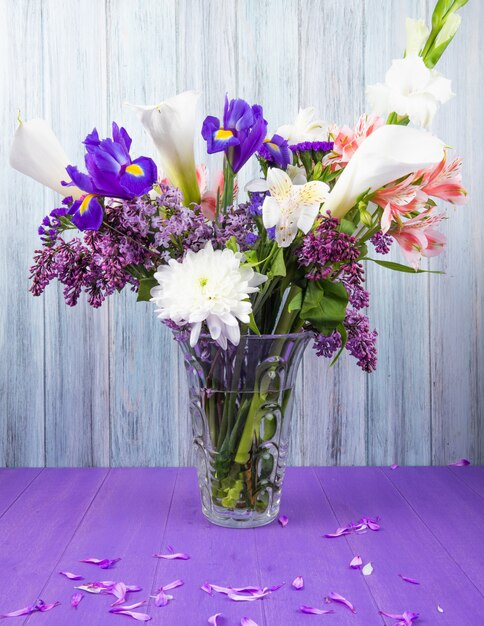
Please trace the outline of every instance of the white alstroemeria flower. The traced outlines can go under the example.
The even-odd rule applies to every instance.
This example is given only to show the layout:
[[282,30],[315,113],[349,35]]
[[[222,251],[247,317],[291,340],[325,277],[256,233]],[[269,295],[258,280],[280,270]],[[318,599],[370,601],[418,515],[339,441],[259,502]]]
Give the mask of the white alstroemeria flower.
[[169,319],[180,325],[187,323],[191,325],[190,345],[193,347],[198,341],[203,322],[206,322],[211,336],[222,348],[227,349],[227,340],[237,346],[240,340],[240,332],[239,321],[248,325],[252,309],[249,294],[257,292],[260,285],[267,280],[267,276],[254,272],[253,268],[241,266],[246,257],[240,252],[235,253],[229,249],[214,250],[210,241],[198,252],[188,251],[182,261],[170,260],[168,265],[160,265],[154,276],[160,285],[151,289],[151,301],[156,304],[158,317],[163,320]]
[[451,88],[451,81],[445,78],[436,70],[428,68],[420,56],[407,56],[406,58],[393,61],[385,76],[385,83],[380,83],[367,87],[366,94],[373,112],[383,116],[393,112],[402,116],[407,115],[414,124],[424,127],[429,126],[440,104],[449,100],[453,95]]
[[354,206],[359,195],[367,191],[372,192],[393,181],[424,168],[441,162],[444,157],[444,143],[429,133],[419,129],[396,125],[384,125],[376,130],[364,140],[355,152],[348,164],[343,170],[336,183],[326,200],[324,210],[330,210],[333,217],[341,218]]
[[405,53],[406,57],[411,56],[418,56],[420,52],[423,48],[430,34],[430,30],[422,19],[414,19],[407,17],[406,20],[406,46]]
[[10,152],[10,166],[55,191],[64,197],[71,196],[76,200],[86,193],[75,186],[62,186],[61,181],[70,181],[66,168],[70,163],[57,137],[45,121],[41,119],[36,119],[26,122],[21,121],[15,133]]
[[298,114],[293,124],[283,125],[276,130],[276,134],[281,136],[288,141],[289,145],[293,145],[303,142],[307,142],[324,141],[328,139],[328,124],[318,118],[317,110],[313,107],[309,107],[304,109],[300,109]]
[[[296,166],[288,165],[286,171],[286,172],[294,185],[304,185],[307,181],[305,168]],[[268,183],[265,178],[254,178],[247,183],[244,188],[248,193],[263,193],[269,191]]]
[[265,228],[276,227],[275,236],[276,241],[280,247],[288,247],[295,238],[299,229],[305,233],[309,232],[319,212],[321,203],[326,199],[329,189],[328,185],[320,181],[312,181],[303,185],[294,185],[289,176],[282,170],[271,168],[267,174],[268,189],[271,195],[265,198],[262,207],[262,215]]
[[196,120],[196,108],[200,92],[192,91],[186,91],[156,105],[149,106],[127,105],[136,110],[144,127],[151,137],[160,155],[161,166],[171,183],[182,191],[185,205],[200,202],[200,192],[197,180],[194,153],[194,140]]

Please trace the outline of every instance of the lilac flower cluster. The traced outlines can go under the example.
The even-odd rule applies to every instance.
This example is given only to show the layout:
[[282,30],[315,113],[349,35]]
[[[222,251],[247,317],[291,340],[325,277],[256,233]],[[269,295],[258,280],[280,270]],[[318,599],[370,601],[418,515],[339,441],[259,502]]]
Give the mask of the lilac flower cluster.
[[394,239],[389,235],[380,231],[371,236],[370,240],[374,247],[376,252],[380,254],[388,254],[390,250],[391,245]]
[[302,142],[297,144],[289,145],[290,151],[296,154],[302,152],[310,151],[319,152],[330,152],[334,146],[334,142],[324,141],[320,141],[316,142]]

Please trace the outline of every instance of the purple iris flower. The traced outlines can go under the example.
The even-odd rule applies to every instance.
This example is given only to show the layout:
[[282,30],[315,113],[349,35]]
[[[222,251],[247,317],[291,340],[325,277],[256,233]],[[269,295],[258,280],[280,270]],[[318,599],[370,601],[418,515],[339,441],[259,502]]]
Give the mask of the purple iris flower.
[[267,123],[263,116],[262,106],[258,105],[251,106],[245,101],[241,99],[234,99],[229,102],[226,95],[224,111],[223,122],[213,116],[206,116],[202,128],[202,137],[207,141],[207,150],[208,154],[224,151],[234,173],[238,172],[253,154],[259,150],[264,141],[267,130]]
[[262,157],[268,161],[275,164],[278,167],[284,170],[286,169],[288,165],[292,163],[292,153],[288,145],[288,141],[281,136],[276,134],[275,133],[271,139],[265,139],[263,144],[259,152]]
[[84,144],[86,148],[85,163],[88,174],[80,172],[76,166],[68,165],[66,170],[73,182],[65,186],[75,185],[88,194],[74,203],[69,212],[75,225],[81,230],[98,230],[102,222],[103,216],[103,208],[97,196],[115,197],[128,200],[142,195],[150,191],[157,178],[157,169],[153,160],[147,157],[142,157],[132,160],[129,153],[131,139],[124,128],[119,128],[117,124],[112,122],[112,138],[100,140],[96,128],[86,137]]

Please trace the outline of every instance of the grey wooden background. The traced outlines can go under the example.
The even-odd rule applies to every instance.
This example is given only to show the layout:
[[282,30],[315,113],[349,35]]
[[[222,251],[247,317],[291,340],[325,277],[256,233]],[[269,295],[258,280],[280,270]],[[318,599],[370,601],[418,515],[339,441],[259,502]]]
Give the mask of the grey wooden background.
[[[152,104],[189,87],[203,89],[200,116],[221,113],[225,91],[262,104],[272,129],[293,118],[299,106],[316,105],[326,119],[352,124],[365,109],[364,86],[382,79],[391,59],[402,56],[405,16],[430,18],[432,2],[421,0],[169,0],[0,0],[0,192],[0,348],[0,466],[134,465],[183,465],[191,462],[191,445],[184,376],[176,347],[147,304],[136,304],[132,293],[120,294],[100,310],[91,310],[83,303],[74,310],[65,306],[59,290],[53,285],[41,299],[28,294],[28,269],[40,219],[55,206],[55,195],[8,168],[7,155],[19,108],[24,119],[44,117],[51,123],[74,163],[82,161],[81,141],[95,124],[103,134],[112,119],[126,124],[134,139],[135,151],[153,152],[132,113],[121,106],[124,100]],[[484,4],[473,0],[462,10],[463,27],[438,68],[451,79],[457,96],[440,111],[433,128],[465,158],[464,176],[472,198],[468,207],[451,211],[445,228],[449,238],[448,252],[431,264],[447,271],[445,276],[399,275],[372,266],[367,273],[372,297],[371,318],[379,331],[379,369],[370,377],[360,371],[349,356],[329,371],[327,363],[307,353],[300,375],[292,454],[292,464],[442,464],[464,455],[476,463],[484,461],[483,388],[481,200],[483,196],[484,137],[481,105],[484,70],[481,35],[484,28]]]

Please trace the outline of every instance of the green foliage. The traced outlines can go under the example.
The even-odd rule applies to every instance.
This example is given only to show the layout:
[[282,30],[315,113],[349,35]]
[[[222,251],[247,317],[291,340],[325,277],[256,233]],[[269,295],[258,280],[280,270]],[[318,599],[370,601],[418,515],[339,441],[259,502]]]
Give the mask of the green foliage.
[[432,68],[436,65],[445,50],[455,35],[461,23],[461,17],[455,12],[466,4],[469,0],[438,0],[432,15],[432,29],[427,41],[422,52],[422,57],[427,67]]
[[348,294],[344,286],[340,283],[333,283],[327,280],[309,281],[304,296],[300,313],[300,318],[312,324],[316,329],[324,334],[328,334],[344,321],[348,302]]
[[300,310],[302,306],[302,298],[303,296],[302,291],[298,291],[298,292],[291,300],[288,304],[288,309],[289,313]]
[[415,274],[416,273],[423,273],[444,274],[444,272],[440,271],[431,270],[415,269],[411,267],[401,264],[394,262],[372,259],[367,257],[363,260],[371,261],[383,267],[396,271]]
[[138,302],[143,301],[150,301],[151,297],[151,289],[159,284],[154,277],[147,277],[145,278],[139,278],[139,286],[137,300]]
[[273,277],[277,276],[284,277],[286,276],[286,266],[284,258],[284,248],[278,248],[276,254],[272,260],[271,265],[269,272],[269,276]]

